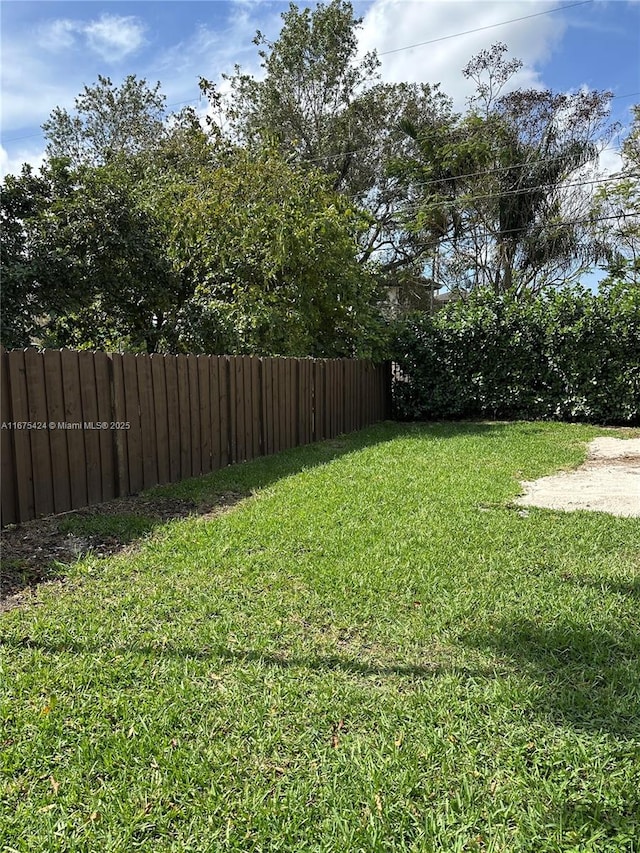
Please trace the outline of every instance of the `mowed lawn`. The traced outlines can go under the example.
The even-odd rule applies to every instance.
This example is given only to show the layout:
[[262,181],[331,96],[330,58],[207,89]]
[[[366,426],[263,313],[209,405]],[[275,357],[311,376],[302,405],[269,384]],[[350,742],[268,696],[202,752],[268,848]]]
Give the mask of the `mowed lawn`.
[[345,851],[560,851],[640,851],[640,521],[594,513],[566,513],[513,506],[519,481],[580,464],[588,440],[607,431],[573,424],[510,424],[381,425],[347,437],[231,468],[160,492],[204,500],[219,492],[251,495],[224,514],[168,523],[118,558],[87,558],[69,568],[67,584],[43,586],[37,603],[0,617],[3,642],[1,755],[2,773],[1,851]]

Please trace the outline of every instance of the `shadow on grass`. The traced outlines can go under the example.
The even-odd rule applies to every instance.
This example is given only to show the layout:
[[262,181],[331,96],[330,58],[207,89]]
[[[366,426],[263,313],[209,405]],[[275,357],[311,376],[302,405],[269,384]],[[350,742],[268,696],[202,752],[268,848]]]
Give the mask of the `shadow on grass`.
[[327,464],[344,456],[403,436],[427,432],[435,438],[453,438],[460,435],[489,435],[503,432],[509,425],[466,422],[406,424],[386,422],[350,434],[230,466],[210,474],[155,488],[146,492],[56,516],[51,516],[4,528],[1,535],[3,557],[0,578],[0,611],[20,605],[29,591],[42,582],[64,579],[65,567],[88,553],[106,557],[132,547],[167,522],[192,516],[213,516],[228,509],[255,492],[304,470]]
[[[380,678],[394,676],[421,679],[433,678],[445,673],[454,673],[468,678],[495,677],[496,667],[470,667],[450,662],[435,662],[423,665],[398,663],[382,664],[362,662],[346,656],[334,655],[301,657],[249,649],[234,649],[220,645],[202,648],[176,647],[169,642],[163,645],[131,646],[123,645],[108,651],[110,655],[123,655],[130,654],[143,657],[164,657],[182,660],[194,660],[243,664],[256,662],[268,667],[317,672],[339,671],[351,675]],[[103,647],[89,643],[80,643],[72,640],[58,641],[53,640],[47,641],[10,637],[0,641],[0,646],[18,648],[37,649],[48,654],[94,654],[104,652]]]
[[620,737],[635,738],[640,737],[640,632],[622,619],[619,624],[612,624],[610,629],[573,624],[542,625],[526,620],[506,622],[489,632],[467,634],[462,640],[465,644],[476,649],[497,652],[517,674],[530,681],[532,704],[535,710],[558,725],[568,725],[585,730],[606,732]]

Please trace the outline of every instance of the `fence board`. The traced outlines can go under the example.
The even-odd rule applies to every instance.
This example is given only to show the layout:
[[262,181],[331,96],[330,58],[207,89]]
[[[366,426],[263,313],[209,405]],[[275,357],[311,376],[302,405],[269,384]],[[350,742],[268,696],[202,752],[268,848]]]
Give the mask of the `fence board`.
[[83,351],[78,354],[78,361],[84,438],[87,484],[87,498],[90,506],[102,502],[100,443],[99,429],[95,428],[98,421],[98,410],[96,380],[94,357],[93,352]]
[[201,472],[205,474],[211,472],[211,453],[212,431],[210,385],[210,357],[206,355],[197,355],[197,363],[199,406],[200,444],[200,454]]
[[190,476],[198,476],[201,472],[201,453],[200,420],[199,385],[198,377],[197,356],[193,355],[187,355],[187,363],[189,378],[189,395],[191,427],[191,472]]
[[222,425],[220,401],[220,359],[216,356],[211,356],[209,364],[209,381],[210,387],[209,391],[210,407],[211,443],[211,470],[218,470],[221,466],[221,453]]
[[13,433],[9,425],[13,420],[11,406],[8,367],[8,355],[4,348],[0,346],[0,420],[4,426],[1,430],[0,464],[1,521],[2,525],[15,523],[19,520],[16,502],[15,453],[13,445]]
[[169,440],[167,386],[166,367],[170,357],[157,354],[151,354],[150,359],[153,402],[153,412],[156,440],[156,455],[158,484],[164,484],[171,481]]
[[289,364],[287,359],[283,359],[279,364],[279,416],[281,449],[283,450],[288,449],[289,445],[288,412],[289,385],[290,377],[290,373]]
[[143,488],[148,489],[158,484],[157,459],[157,446],[155,413],[150,355],[146,354],[140,354],[135,357],[137,375],[141,438]]
[[253,401],[257,390],[253,386],[253,373],[252,360],[251,356],[245,355],[242,360],[243,361],[242,370],[244,382],[244,439],[246,459],[253,459],[256,454],[254,454],[253,439]]
[[72,507],[86,506],[88,502],[87,477],[84,432],[82,428],[82,406],[79,367],[79,353],[71,350],[63,349],[60,354],[63,384],[65,433],[67,444]]
[[180,353],[177,357],[177,375],[178,405],[180,429],[180,479],[190,478],[192,469],[191,448],[191,410],[189,396],[189,377],[187,356]]
[[[123,428],[114,430],[114,443],[116,451],[117,472],[116,496],[122,496],[132,494],[129,478],[129,460],[128,429]],[[123,357],[120,353],[111,355],[113,387],[112,391],[113,407],[113,418],[116,423],[125,424],[127,420],[126,414]]]
[[252,386],[253,429],[253,456],[257,457],[265,454],[262,435],[262,392],[261,371],[262,367],[260,358],[255,357],[251,357]]
[[232,359],[233,373],[235,377],[235,393],[233,402],[233,406],[235,410],[235,427],[236,461],[241,462],[246,459],[245,440],[245,429],[244,406],[243,396],[244,394],[244,379],[243,360],[241,356],[237,356]]
[[[116,430],[111,427],[115,420],[115,416],[112,401],[112,386],[111,361],[105,352],[95,352],[94,357],[94,365],[96,388],[97,418],[102,425],[107,424],[109,428],[100,430],[98,437],[100,461],[100,475],[102,500],[107,501],[113,499],[116,493],[117,472],[116,467]],[[45,350],[45,359],[47,354]]]
[[272,453],[278,453],[281,448],[280,425],[280,363],[279,359],[274,358],[270,360],[271,380],[271,418],[272,440]]
[[124,354],[122,358],[126,422],[130,425],[126,432],[129,472],[129,482],[131,493],[137,493],[142,490],[144,483],[142,434],[140,417],[137,367],[136,356],[129,354]]
[[263,455],[271,455],[273,452],[273,445],[272,424],[271,422],[273,407],[271,395],[272,389],[272,383],[270,358],[266,357],[261,359],[261,386],[262,416],[261,445]]
[[230,403],[230,371],[229,358],[220,356],[219,361],[220,412],[220,432],[221,436],[220,447],[221,457],[220,464],[223,467],[231,463],[231,426]]
[[165,372],[167,411],[168,449],[169,463],[169,482],[177,482],[181,476],[181,449],[180,404],[178,388],[178,361],[177,356],[163,356]]
[[46,399],[46,387],[44,383],[44,364],[42,354],[31,347],[24,352],[28,405],[28,420],[32,426],[29,430],[30,436],[34,499],[34,511],[37,516],[51,514],[54,510],[54,502],[52,480],[51,451],[49,440],[48,417]]
[[[27,429],[13,429],[13,445],[16,455],[16,492],[19,521],[23,521],[34,517],[35,511],[30,435]],[[28,399],[26,379],[24,351],[20,350],[15,350],[8,353],[8,368],[12,418],[13,425],[28,422]]]

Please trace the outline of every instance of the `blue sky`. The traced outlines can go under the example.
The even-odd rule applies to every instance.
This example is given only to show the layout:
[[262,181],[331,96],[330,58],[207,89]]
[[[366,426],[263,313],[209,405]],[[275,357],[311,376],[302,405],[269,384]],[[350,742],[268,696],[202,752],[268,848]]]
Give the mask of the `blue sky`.
[[[2,96],[0,170],[17,171],[23,161],[41,163],[45,143],[39,127],[55,106],[73,107],[74,97],[101,74],[119,83],[130,72],[160,83],[170,106],[188,102],[198,105],[198,76],[217,81],[237,63],[259,75],[259,60],[252,39],[257,28],[273,39],[280,29],[280,14],[289,4],[256,0],[232,0],[228,2],[99,2],[56,2],[52,0],[2,0]],[[526,63],[516,83],[565,90],[609,87],[619,96],[640,92],[640,2],[627,0],[598,0],[574,6],[575,0],[551,3],[538,0],[368,0],[354,5],[364,20],[360,41],[363,51],[377,48],[382,54],[382,79],[439,82],[461,108],[470,89],[459,71],[473,54],[501,39]],[[398,48],[525,16],[535,17],[393,53]],[[613,116],[624,124],[629,122],[629,108],[640,96],[616,98]],[[537,14],[560,6],[573,6],[550,14]],[[609,165],[615,167],[615,152],[609,152]]]

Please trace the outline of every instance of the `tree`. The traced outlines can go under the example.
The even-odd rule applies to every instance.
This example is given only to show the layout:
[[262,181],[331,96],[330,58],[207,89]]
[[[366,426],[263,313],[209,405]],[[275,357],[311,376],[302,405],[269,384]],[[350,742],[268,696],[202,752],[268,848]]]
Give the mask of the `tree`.
[[265,76],[260,81],[238,69],[229,79],[232,95],[226,108],[210,82],[202,81],[203,91],[213,99],[222,116],[222,128],[234,141],[254,152],[275,144],[284,159],[330,175],[333,189],[346,195],[369,214],[369,227],[359,236],[360,260],[364,265],[373,258],[387,270],[415,264],[425,248],[419,238],[402,227],[397,214],[403,191],[388,169],[389,162],[407,153],[407,139],[398,126],[401,118],[434,118],[451,111],[450,101],[434,86],[402,83],[393,85],[379,83],[375,51],[358,59],[358,31],[362,21],[354,15],[353,5],[345,0],[335,0],[303,11],[293,4],[282,14],[283,25],[278,38],[270,43],[259,31],[255,39]]
[[164,248],[163,232],[151,213],[141,207],[120,167],[113,165],[72,169],[67,161],[53,159],[37,178],[26,168],[19,179],[8,177],[3,195],[3,232],[9,235],[3,255],[3,342],[10,346],[25,345],[36,340],[47,345],[156,351],[171,309],[181,297]]
[[621,148],[622,169],[597,193],[592,213],[595,240],[602,246],[603,259],[606,263],[607,278],[602,282],[605,286],[620,282],[640,285],[640,105],[635,105],[633,109],[634,119],[630,130]]
[[38,332],[43,315],[52,295],[43,276],[44,270],[52,271],[51,265],[46,263],[40,252],[41,241],[40,234],[44,212],[49,208],[52,191],[52,183],[47,172],[36,176],[30,166],[25,164],[19,176],[8,175],[3,182],[0,198],[0,258],[2,289],[2,304],[0,334],[0,342],[9,348],[27,346]]
[[371,355],[383,330],[375,307],[376,293],[373,277],[357,263],[356,237],[363,224],[361,215],[327,185],[326,177],[317,171],[299,170],[286,163],[274,152],[265,152],[257,159],[241,149],[228,156],[225,164],[200,176],[199,184],[184,184],[173,192],[169,208],[173,225],[168,238],[168,251],[185,291],[193,290],[193,297],[186,301],[176,324],[181,346],[189,351],[324,356]]
[[73,168],[83,165],[103,165],[115,157],[130,157],[156,144],[165,134],[165,96],[160,93],[160,82],[150,89],[145,79],[138,80],[135,75],[129,75],[120,86],[115,86],[110,78],[99,75],[97,83],[91,87],[85,86],[83,91],[75,100],[75,110],[72,114],[64,108],[56,107],[42,127],[48,141],[46,154],[50,158],[67,158]]
[[608,121],[609,92],[580,92],[574,95],[556,94],[549,90],[518,90],[504,95],[501,90],[521,63],[505,59],[506,45],[499,44],[473,58],[462,73],[478,85],[467,113],[447,123],[405,124],[405,130],[416,143],[416,155],[401,166],[410,200],[407,209],[408,226],[432,241],[439,281],[466,290],[488,284],[496,293],[511,292],[523,294],[566,282],[591,266],[599,254],[586,221],[593,193],[589,181],[600,151],[614,132]]

